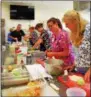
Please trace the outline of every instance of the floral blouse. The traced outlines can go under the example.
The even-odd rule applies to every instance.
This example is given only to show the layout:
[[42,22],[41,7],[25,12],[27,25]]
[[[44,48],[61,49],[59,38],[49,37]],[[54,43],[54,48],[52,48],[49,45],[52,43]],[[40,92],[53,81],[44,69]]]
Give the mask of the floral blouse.
[[76,57],[76,67],[90,67],[90,63],[91,65],[90,60],[90,54],[91,56],[90,47],[90,30],[91,32],[90,28],[90,24],[87,24],[85,30],[83,39],[82,43],[79,48],[78,51],[78,55]]
[[65,65],[73,65],[74,63],[74,54],[72,49],[72,45],[67,32],[62,30],[60,30],[60,34],[58,36],[52,35],[51,42],[51,48],[53,52],[63,52],[65,48],[69,49],[69,56],[65,56],[63,59],[60,55],[60,60],[62,58],[64,62]]

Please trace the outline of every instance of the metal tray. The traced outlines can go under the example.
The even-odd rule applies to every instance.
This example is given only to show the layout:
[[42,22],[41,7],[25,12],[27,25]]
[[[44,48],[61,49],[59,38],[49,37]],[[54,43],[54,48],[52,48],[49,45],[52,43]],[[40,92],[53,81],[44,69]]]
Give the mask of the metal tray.
[[[20,74],[20,76],[12,76],[14,75],[10,72],[6,73],[8,72],[4,73],[1,73],[1,83],[2,87],[6,87],[11,86],[19,85],[23,84],[28,83],[31,78],[31,77],[28,72],[25,66],[24,67],[24,68]],[[24,71],[23,72],[23,70],[24,70]]]

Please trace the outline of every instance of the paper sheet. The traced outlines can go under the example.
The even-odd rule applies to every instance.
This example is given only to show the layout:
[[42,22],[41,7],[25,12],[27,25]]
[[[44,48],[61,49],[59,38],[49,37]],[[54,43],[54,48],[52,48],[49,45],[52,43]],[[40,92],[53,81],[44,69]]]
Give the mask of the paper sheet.
[[52,78],[52,76],[47,73],[45,69],[45,68],[42,67],[41,64],[35,64],[31,65],[26,65],[26,67],[33,80],[39,79],[40,78],[47,77]]

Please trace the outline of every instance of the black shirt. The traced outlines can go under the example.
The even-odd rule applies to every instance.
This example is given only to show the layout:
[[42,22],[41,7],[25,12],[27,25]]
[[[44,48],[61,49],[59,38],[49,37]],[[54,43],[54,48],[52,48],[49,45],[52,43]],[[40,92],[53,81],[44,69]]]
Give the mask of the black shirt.
[[[22,30],[18,31],[16,30],[12,32],[11,32],[10,36],[11,36],[18,39],[18,41],[21,41],[22,40],[22,36],[25,36],[25,34]],[[15,42],[17,41],[13,39],[12,41]]]

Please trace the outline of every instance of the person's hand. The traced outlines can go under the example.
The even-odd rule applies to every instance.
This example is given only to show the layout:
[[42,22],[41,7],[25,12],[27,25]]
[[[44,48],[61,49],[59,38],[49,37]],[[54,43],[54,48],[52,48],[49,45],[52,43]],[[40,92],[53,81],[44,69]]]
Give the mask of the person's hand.
[[31,36],[27,37],[31,39],[33,37]]
[[30,50],[34,50],[34,47],[31,47]]
[[68,66],[64,66],[63,69],[66,70],[72,71],[75,66],[76,65],[70,65]]
[[84,79],[86,80],[84,81],[90,82],[90,68],[85,74]]
[[45,53],[50,52],[51,52],[51,49],[47,49],[45,52]]
[[48,51],[48,50],[46,50],[45,52],[47,55]]
[[17,37],[16,39],[15,37],[14,40],[18,41]]
[[53,52],[48,52],[46,53],[47,57],[52,57],[53,56]]

